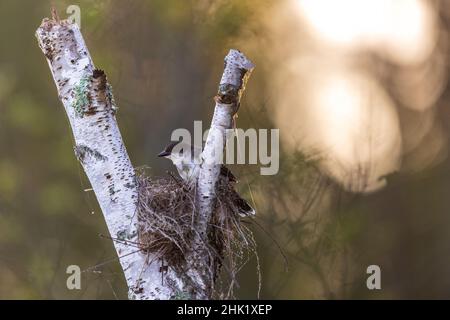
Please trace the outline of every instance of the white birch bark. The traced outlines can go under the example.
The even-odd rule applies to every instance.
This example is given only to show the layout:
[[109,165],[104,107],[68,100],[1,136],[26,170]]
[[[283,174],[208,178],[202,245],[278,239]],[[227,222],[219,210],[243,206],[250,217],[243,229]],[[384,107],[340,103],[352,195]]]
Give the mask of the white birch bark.
[[210,221],[212,207],[215,197],[215,188],[220,172],[221,163],[226,141],[228,129],[232,129],[233,123],[233,119],[238,110],[240,104],[240,100],[247,81],[254,67],[251,61],[242,53],[237,50],[232,49],[225,58],[225,65],[223,74],[220,81],[218,93],[215,99],[216,103],[213,118],[202,155],[202,163],[198,180],[198,197],[199,213],[198,226],[202,237],[206,235],[208,222]]
[[161,265],[159,261],[152,261],[153,256],[142,254],[137,247],[137,200],[138,194],[135,177],[135,172],[127,153],[115,117],[116,107],[109,84],[103,71],[96,70],[78,26],[56,18],[45,19],[37,30],[36,35],[40,46],[47,59],[59,95],[69,119],[75,141],[75,154],[81,163],[94,191],[106,221],[111,237],[120,239],[114,243],[129,289],[129,299],[172,299],[186,290],[184,283],[170,267],[164,274],[164,282],[160,269]]
[[245,85],[254,67],[252,63],[242,53],[237,50],[232,49],[225,58],[225,62],[224,71],[219,86],[218,93],[215,98],[216,103],[213,118],[202,155],[202,160],[199,177],[197,183],[197,203],[198,213],[196,221],[196,228],[197,232],[193,241],[193,249],[190,255],[190,263],[193,267],[190,272],[192,277],[201,280],[196,283],[201,286],[203,292],[209,294],[214,291],[214,274],[215,266],[205,264],[205,261],[212,261],[211,257],[208,257],[207,242],[208,227],[211,219],[212,211],[215,199],[216,185],[219,177],[222,160],[223,151],[225,147],[227,134],[227,129],[231,129],[233,124],[233,119],[238,110],[242,94],[245,88]]

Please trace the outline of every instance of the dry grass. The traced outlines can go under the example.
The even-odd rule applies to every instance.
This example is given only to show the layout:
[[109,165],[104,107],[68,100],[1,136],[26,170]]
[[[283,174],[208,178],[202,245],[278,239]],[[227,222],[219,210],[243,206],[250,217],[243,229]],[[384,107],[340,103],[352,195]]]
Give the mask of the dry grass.
[[[139,222],[138,233],[141,250],[154,254],[176,270],[184,270],[188,267],[186,258],[192,248],[192,239],[196,232],[195,225],[197,211],[195,203],[196,195],[195,187],[190,187],[180,179],[171,176],[155,178],[148,177],[141,172],[138,176],[139,195],[138,214]],[[215,297],[227,299],[234,297],[233,290],[238,284],[236,275],[254,254],[258,260],[256,249],[256,244],[252,233],[247,225],[251,222],[250,218],[241,218],[238,213],[238,209],[232,201],[232,197],[234,190],[233,186],[224,179],[219,181],[217,196],[208,231],[208,238],[205,242],[206,253],[205,258],[205,264],[214,278],[212,286]],[[221,277],[217,276],[222,268],[223,272]]]

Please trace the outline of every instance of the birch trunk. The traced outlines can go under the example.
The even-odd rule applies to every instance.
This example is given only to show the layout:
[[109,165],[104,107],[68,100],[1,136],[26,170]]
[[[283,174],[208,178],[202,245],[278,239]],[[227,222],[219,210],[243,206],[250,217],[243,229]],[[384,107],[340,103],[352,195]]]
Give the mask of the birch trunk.
[[104,72],[95,68],[78,26],[56,18],[45,19],[36,32],[36,36],[43,52],[46,57],[61,100],[70,122],[75,142],[75,154],[81,163],[94,191],[106,221],[111,237],[117,239],[114,243],[129,289],[129,299],[170,299],[187,290],[185,283],[170,268],[164,275],[164,283],[160,269],[161,265],[152,255],[142,254],[137,247],[137,202],[138,194],[134,169],[129,158],[117,124],[115,115],[117,108]]
[[204,287],[206,292],[213,290],[213,288],[207,288],[209,283],[214,284],[212,272],[216,267],[207,268],[203,265],[207,251],[205,247],[207,243],[208,226],[210,222],[213,207],[215,199],[216,187],[220,172],[227,135],[227,130],[232,128],[234,121],[234,117],[239,109],[241,97],[248,79],[254,66],[240,51],[232,49],[225,58],[225,62],[224,71],[219,84],[218,92],[215,98],[216,103],[213,118],[202,155],[202,162],[199,177],[197,183],[197,206],[199,210],[196,223],[196,228],[197,232],[194,241],[194,249],[191,254],[191,263],[194,267],[193,269],[199,279],[204,279],[200,284]]
[[[55,14],[52,19],[44,19],[36,34],[39,45],[47,59],[57,90],[70,122],[75,142],[75,154],[82,165],[94,191],[104,216],[111,237],[115,239],[114,243],[129,289],[129,299],[170,299],[184,297],[206,299],[211,298],[212,293],[209,275],[204,275],[202,271],[208,257],[202,256],[201,241],[193,243],[193,252],[197,253],[191,260],[187,259],[187,265],[183,272],[177,271],[170,267],[163,269],[160,262],[155,256],[141,253],[137,245],[137,207],[138,193],[134,169],[129,158],[118,127],[115,116],[117,109],[110,86],[104,72],[95,68],[78,26],[67,21],[60,21]],[[205,160],[210,160],[216,148],[223,150],[225,141],[216,137],[224,136],[226,128],[231,128],[232,118],[237,111],[246,79],[253,66],[239,51],[231,50],[225,60],[226,64],[222,78],[211,128],[203,155]],[[202,166],[199,184],[199,199],[200,209],[197,221],[202,237],[206,234],[214,196],[214,190],[220,168],[215,162],[206,161]]]
[[228,129],[232,129],[233,120],[239,108],[241,97],[248,79],[254,66],[240,51],[231,49],[225,59],[225,68],[219,86],[218,93],[215,99],[216,103],[213,118],[202,155],[203,160],[198,181],[198,199],[200,211],[198,225],[201,235],[205,236],[210,219],[212,207],[215,197],[215,188],[219,175],[222,161],[223,151],[225,147]]

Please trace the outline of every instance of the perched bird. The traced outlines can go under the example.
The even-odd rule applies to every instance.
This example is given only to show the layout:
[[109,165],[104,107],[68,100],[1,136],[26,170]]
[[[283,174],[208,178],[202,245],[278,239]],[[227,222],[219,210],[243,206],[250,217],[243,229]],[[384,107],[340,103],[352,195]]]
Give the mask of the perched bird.
[[[158,154],[158,157],[163,157],[172,161],[182,179],[189,185],[196,183],[200,173],[201,159],[201,148],[176,141],[168,144],[163,151]],[[234,190],[233,185],[238,182],[236,178],[233,174],[225,165],[221,165],[220,175],[219,177],[220,181],[227,184],[232,190],[231,195],[232,201],[237,208],[240,216],[250,216],[255,215],[255,211],[248,203],[245,199],[241,198],[239,194]]]

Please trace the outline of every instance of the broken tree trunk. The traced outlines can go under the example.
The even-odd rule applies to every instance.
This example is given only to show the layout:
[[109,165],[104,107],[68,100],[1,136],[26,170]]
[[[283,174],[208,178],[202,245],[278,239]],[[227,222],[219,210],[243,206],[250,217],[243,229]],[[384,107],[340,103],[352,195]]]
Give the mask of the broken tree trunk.
[[[202,261],[207,261],[209,257],[201,257],[202,249],[193,244],[193,252],[197,253],[195,263],[187,259],[185,269],[163,268],[157,255],[141,252],[138,245],[137,228],[137,214],[138,190],[135,172],[127,153],[115,117],[117,109],[110,86],[104,72],[95,68],[78,26],[67,21],[61,21],[54,15],[52,19],[45,19],[35,33],[40,46],[47,59],[57,90],[70,122],[75,142],[75,154],[82,165],[96,195],[115,246],[129,289],[129,299],[173,299],[187,294],[192,299],[210,299],[212,292],[209,281],[210,277],[203,277]],[[236,112],[245,82],[244,77],[252,67],[250,62],[239,52],[232,50],[226,59],[226,66],[219,89],[211,133],[211,137],[231,126],[231,119]],[[205,183],[199,183],[200,194],[209,198],[202,197],[198,219],[199,229],[206,234],[214,193],[214,188],[218,175],[217,166],[208,161],[202,168],[201,179],[205,179]],[[212,155],[211,148],[220,141],[209,137],[205,151],[205,157]],[[224,139],[217,148],[223,150]]]
[[218,94],[215,98],[216,103],[213,118],[202,155],[202,161],[198,184],[198,199],[200,211],[198,221],[200,233],[204,236],[207,230],[207,226],[211,216],[212,204],[214,200],[215,188],[220,171],[227,135],[227,130],[232,129],[233,120],[238,110],[240,104],[240,100],[247,81],[254,67],[252,63],[240,52],[236,50],[231,50],[225,59],[225,68],[219,86]]
[[202,265],[208,251],[206,248],[207,243],[208,227],[210,223],[215,199],[216,199],[216,187],[220,173],[222,160],[227,137],[227,131],[233,127],[234,118],[239,108],[241,97],[248,79],[254,66],[241,52],[232,49],[225,58],[225,64],[223,74],[219,84],[218,92],[215,98],[216,103],[213,118],[202,155],[202,160],[199,177],[197,183],[197,201],[198,213],[196,223],[196,231],[194,242],[194,249],[191,253],[192,262],[194,272],[199,273],[199,277],[204,279],[202,286],[211,290],[214,288],[208,288],[208,283],[214,284],[214,267],[206,268]]

